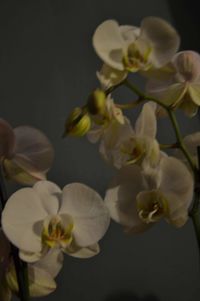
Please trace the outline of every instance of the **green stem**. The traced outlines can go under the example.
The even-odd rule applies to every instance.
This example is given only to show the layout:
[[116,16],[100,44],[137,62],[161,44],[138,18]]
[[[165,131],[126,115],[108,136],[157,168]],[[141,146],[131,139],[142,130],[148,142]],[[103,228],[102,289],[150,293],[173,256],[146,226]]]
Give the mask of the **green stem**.
[[[15,246],[11,244],[11,251],[15,267],[15,268],[17,279],[19,290],[19,296],[21,301],[28,301],[29,299],[29,285],[28,276],[27,263],[23,262],[19,257],[19,251]],[[2,210],[5,206],[7,201],[7,193],[4,181],[3,170],[2,171],[2,166],[0,163],[0,198],[2,206]]]
[[136,107],[140,104],[141,104],[142,100],[140,99],[137,100],[132,102],[131,102],[127,104],[123,104],[115,103],[115,104],[118,108],[126,110],[124,109],[132,109]]
[[172,111],[170,107],[164,104],[156,98],[146,95],[142,92],[140,90],[127,80],[125,82],[124,80],[124,85],[127,87],[137,95],[139,96],[140,101],[150,101],[154,102],[159,105],[165,109],[168,115],[174,129],[175,134],[177,141],[177,147],[182,151],[190,166],[194,173],[196,173],[197,168],[194,162],[186,148],[183,142],[183,140],[180,131],[179,126],[174,113]]

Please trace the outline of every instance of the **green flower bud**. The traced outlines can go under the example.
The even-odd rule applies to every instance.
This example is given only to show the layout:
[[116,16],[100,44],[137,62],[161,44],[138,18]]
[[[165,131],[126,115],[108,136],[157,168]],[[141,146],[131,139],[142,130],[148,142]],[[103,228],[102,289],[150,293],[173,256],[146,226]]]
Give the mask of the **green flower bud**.
[[106,103],[106,95],[104,91],[100,89],[96,89],[96,90],[92,92],[88,99],[87,106],[89,113],[93,115],[99,114],[103,114],[105,109]]
[[86,111],[81,108],[78,107],[74,109],[69,116],[65,124],[65,131],[63,135],[64,136],[68,135],[75,136],[83,136],[90,130],[91,124],[91,120],[89,115]]

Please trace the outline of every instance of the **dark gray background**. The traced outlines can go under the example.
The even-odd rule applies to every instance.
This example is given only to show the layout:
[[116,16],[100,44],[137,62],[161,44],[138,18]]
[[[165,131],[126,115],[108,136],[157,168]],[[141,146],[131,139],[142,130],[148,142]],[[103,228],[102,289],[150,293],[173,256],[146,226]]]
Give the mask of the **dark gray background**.
[[[100,192],[102,196],[114,171],[101,160],[96,146],[91,145],[85,138],[79,139],[68,138],[62,141],[61,137],[65,120],[70,111],[76,106],[84,103],[88,94],[97,84],[95,73],[101,65],[92,48],[91,37],[97,25],[106,19],[111,18],[117,19],[121,23],[138,25],[143,17],[150,15],[162,17],[172,22],[178,29],[182,36],[182,48],[187,49],[192,48],[198,50],[200,47],[198,13],[195,1],[133,0],[116,1],[118,0],[77,0],[71,1],[63,0],[20,1],[0,0],[0,114],[14,126],[28,124],[39,128],[45,132],[54,144],[56,152],[56,158],[52,169],[49,175],[49,179],[56,182],[61,186],[74,181],[79,181],[91,186]],[[177,230],[165,223],[161,223],[142,235],[128,237],[124,235],[120,226],[113,223],[101,244],[101,254],[89,260],[74,259],[66,256],[64,267],[58,279],[58,289],[54,294],[38,300],[101,301],[195,301],[200,299],[200,277],[198,251],[191,222],[187,223],[181,230]],[[199,129],[199,119],[188,120],[179,114],[182,129],[187,133]],[[172,132],[168,123],[163,120],[159,125],[159,136],[162,142],[172,139]],[[129,93],[123,89],[117,93],[117,100],[124,101],[133,99]],[[136,79],[140,86],[144,83],[140,80]]]

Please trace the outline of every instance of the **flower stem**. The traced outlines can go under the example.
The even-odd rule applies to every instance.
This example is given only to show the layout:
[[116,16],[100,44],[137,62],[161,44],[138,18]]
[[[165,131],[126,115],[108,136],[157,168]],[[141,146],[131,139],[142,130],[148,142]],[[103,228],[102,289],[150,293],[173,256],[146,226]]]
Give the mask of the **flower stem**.
[[[19,296],[21,301],[28,301],[29,299],[29,287],[28,276],[27,263],[23,262],[19,257],[19,251],[15,246],[11,244],[11,252],[12,254],[15,267],[17,279],[19,290]],[[2,208],[3,209],[6,204],[7,200],[7,194],[6,187],[4,182],[4,178],[3,174],[2,165],[0,165],[0,197]]]
[[159,100],[153,97],[146,95],[142,92],[140,90],[127,80],[125,80],[124,83],[124,85],[130,89],[132,91],[139,97],[140,101],[150,101],[154,102],[159,105],[165,109],[168,115],[173,127],[177,141],[177,147],[182,151],[190,166],[193,172],[196,173],[197,168],[187,149],[186,148],[181,135],[178,123],[174,114],[170,107],[164,104]]

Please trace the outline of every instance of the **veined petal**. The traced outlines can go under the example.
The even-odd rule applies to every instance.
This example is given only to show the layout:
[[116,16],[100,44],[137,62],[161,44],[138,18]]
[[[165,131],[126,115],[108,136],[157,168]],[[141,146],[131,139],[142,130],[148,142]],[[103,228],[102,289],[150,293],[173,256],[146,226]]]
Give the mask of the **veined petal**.
[[46,136],[40,131],[34,128],[27,126],[21,126],[14,129],[15,137],[16,137],[15,154],[14,158],[17,165],[23,169],[31,174],[33,172],[42,172],[46,173],[50,168],[52,164],[54,156],[54,151],[52,146],[50,142]]
[[109,210],[111,217],[117,222],[121,224],[127,228],[128,227],[133,232],[138,232],[143,231],[146,226],[143,221],[139,218],[136,206],[136,198],[139,192],[146,190],[145,180],[141,172],[141,168],[135,165],[131,165],[123,168],[117,173],[107,191],[106,190],[105,202]]
[[66,213],[72,216],[74,223],[74,227],[72,231],[76,243],[81,247],[86,247],[95,243],[99,241],[103,236],[107,230],[109,225],[110,220],[108,211],[104,204],[102,199],[98,193],[92,189],[82,184],[78,183],[72,183],[64,187],[63,192],[62,202],[59,214],[64,214]]
[[139,136],[146,136],[153,139],[156,137],[157,127],[157,122],[155,114],[155,108],[150,104],[152,103],[148,103],[144,105],[140,114],[136,122],[135,129],[136,135]]
[[[8,200],[2,214],[2,224],[3,230],[6,235],[12,243],[18,247],[18,248],[28,252],[40,252],[42,247],[41,242],[42,221],[48,216],[48,212],[46,206],[43,202],[38,196],[34,189],[30,188],[23,188],[14,193]],[[51,208],[51,201],[49,205]]]
[[5,120],[1,119],[0,120],[0,158],[3,157],[5,157],[10,158],[13,154],[14,147],[15,143],[15,138],[14,133],[12,128]]
[[187,167],[179,160],[175,158],[171,157],[163,157],[160,163],[160,167],[162,172],[161,179],[160,187],[159,188],[162,193],[168,202],[169,210],[169,217],[174,215],[175,213],[180,211],[182,217],[181,207],[182,209],[187,210],[192,202],[193,192],[193,188],[194,184],[193,182],[193,178]]
[[177,32],[169,23],[162,19],[157,17],[148,17],[144,18],[141,24],[141,37],[147,40],[151,43],[152,47],[152,51],[150,59],[154,66],[158,68],[164,65],[169,62],[178,49],[180,44],[180,38]]
[[97,243],[93,245],[86,247],[80,247],[74,243],[74,245],[72,241],[72,244],[68,247],[65,249],[65,253],[73,257],[78,258],[90,258],[96,255],[100,252],[99,244]]
[[93,46],[97,54],[105,63],[114,68],[120,70],[124,70],[124,67],[122,62],[123,52],[122,52],[124,45],[124,41],[120,32],[119,26],[117,22],[114,20],[107,20],[98,26],[93,36]]

